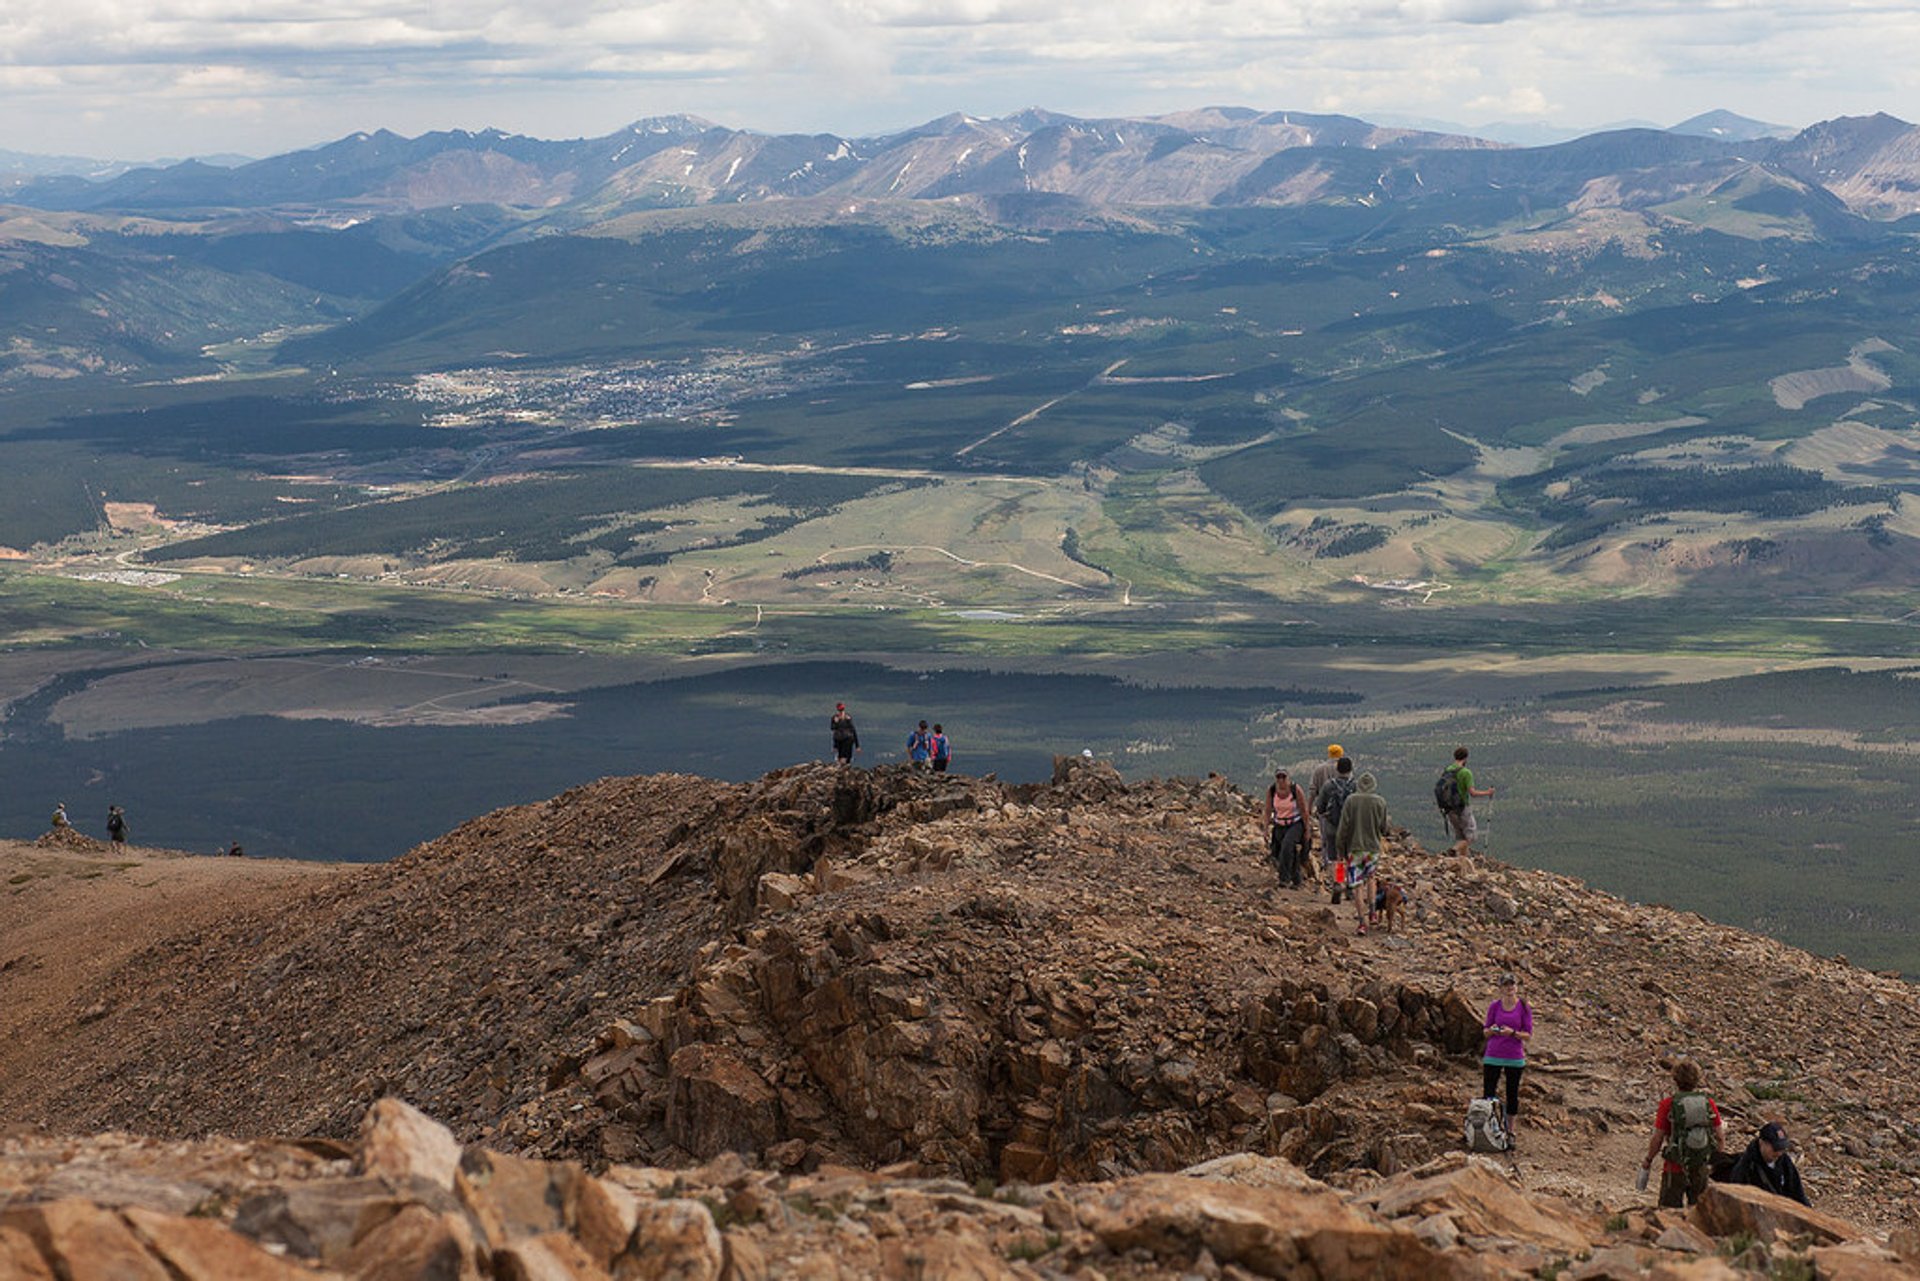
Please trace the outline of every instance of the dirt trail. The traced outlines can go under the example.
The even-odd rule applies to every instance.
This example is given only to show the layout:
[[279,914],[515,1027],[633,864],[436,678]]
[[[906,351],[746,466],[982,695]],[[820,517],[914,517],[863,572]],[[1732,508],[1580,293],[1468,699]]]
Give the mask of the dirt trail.
[[171,939],[186,938],[242,912],[294,902],[309,889],[349,871],[353,865],[192,855],[133,846],[117,849],[78,835],[57,844],[0,842],[0,1118],[18,1114],[12,1102],[19,1090],[64,1069],[75,1028],[90,1016],[78,999],[108,974],[145,949]]

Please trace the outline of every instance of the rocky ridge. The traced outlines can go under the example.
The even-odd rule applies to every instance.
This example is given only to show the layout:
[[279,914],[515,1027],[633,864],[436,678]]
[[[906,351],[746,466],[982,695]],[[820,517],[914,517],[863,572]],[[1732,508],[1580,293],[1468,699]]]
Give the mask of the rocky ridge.
[[354,1143],[158,1142],[110,1134],[86,1141],[11,1140],[0,1147],[0,1274],[9,1278],[198,1281],[303,1278],[596,1281],[612,1278],[755,1281],[773,1277],[1014,1278],[1284,1277],[1326,1281],[1392,1276],[1473,1279],[1560,1275],[1572,1281],[1650,1277],[1707,1281],[1757,1273],[1876,1280],[1920,1276],[1920,1232],[1909,1226],[1884,1237],[1753,1189],[1715,1186],[1692,1212],[1644,1210],[1608,1215],[1549,1196],[1528,1196],[1497,1162],[1455,1154],[1346,1194],[1279,1158],[1239,1154],[1181,1171],[1094,1182],[998,1185],[824,1166],[803,1174],[754,1169],[733,1153],[688,1170],[616,1165],[595,1176],[574,1162],[531,1159],[460,1145],[449,1131],[400,1101],[386,1098],[369,1111]]
[[984,1186],[1113,1185],[1251,1152],[1361,1200],[1453,1156],[1463,1102],[1476,1087],[1480,1015],[1499,969],[1522,974],[1539,1021],[1521,1150],[1501,1179],[1593,1214],[1638,1213],[1630,1182],[1673,1055],[1701,1060],[1736,1136],[1777,1117],[1794,1129],[1816,1204],[1872,1228],[1905,1224],[1920,1195],[1915,1083],[1902,1074],[1920,1039],[1920,1002],[1911,986],[1665,909],[1624,904],[1561,876],[1430,854],[1402,833],[1387,862],[1412,899],[1400,931],[1362,936],[1318,894],[1273,892],[1252,800],[1219,779],[1126,783],[1106,765],[1064,761],[1052,785],[803,765],[742,786],[680,776],[603,780],[542,803],[487,815],[387,866],[362,869],[149,950],[74,996],[63,1054],[29,1063],[0,1060],[0,1107],[58,1134],[123,1129],[164,1138],[285,1133],[347,1142],[374,1101],[398,1093],[450,1124],[462,1143],[590,1168],[690,1168],[736,1158],[757,1177],[803,1181],[833,1170]]

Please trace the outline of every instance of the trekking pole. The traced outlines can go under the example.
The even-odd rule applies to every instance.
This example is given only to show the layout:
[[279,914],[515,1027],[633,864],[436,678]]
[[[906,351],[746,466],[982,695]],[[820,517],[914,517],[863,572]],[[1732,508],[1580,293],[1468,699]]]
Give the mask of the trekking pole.
[[1492,797],[1487,797],[1486,802],[1486,809],[1483,839],[1483,856],[1491,862],[1493,856],[1493,848],[1491,838],[1491,821]]

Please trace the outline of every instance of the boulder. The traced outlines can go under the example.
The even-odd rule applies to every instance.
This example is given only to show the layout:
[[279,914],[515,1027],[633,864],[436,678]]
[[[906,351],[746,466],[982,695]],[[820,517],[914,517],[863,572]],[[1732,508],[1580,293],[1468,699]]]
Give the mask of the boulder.
[[10,1228],[27,1238],[55,1275],[61,1278],[110,1278],[114,1281],[174,1281],[163,1264],[150,1254],[119,1215],[84,1201],[65,1199],[51,1202],[8,1207],[0,1217],[0,1228]]
[[1691,1213],[1695,1224],[1710,1235],[1721,1238],[1743,1233],[1763,1242],[1770,1242],[1785,1236],[1809,1235],[1816,1244],[1831,1245],[1861,1237],[1863,1231],[1853,1223],[1753,1186],[1712,1182]]
[[500,1281],[607,1281],[608,1274],[593,1261],[575,1238],[565,1232],[552,1232],[518,1240],[495,1251],[493,1257],[493,1274]]
[[1752,1281],[1754,1274],[1736,1269],[1720,1257],[1703,1257],[1688,1260],[1658,1263],[1645,1274],[1645,1281]]
[[451,1191],[462,1148],[450,1130],[398,1098],[380,1098],[362,1119],[360,1169],[367,1175],[386,1179],[397,1188],[406,1188],[415,1178]]
[[1263,1276],[1318,1276],[1328,1281],[1371,1276],[1418,1276],[1435,1278],[1474,1275],[1469,1264],[1437,1251],[1412,1234],[1373,1222],[1345,1203],[1333,1190],[1290,1192],[1173,1175],[1150,1175],[1129,1179],[1079,1207],[1079,1223],[1116,1254],[1142,1249],[1164,1264],[1185,1266],[1203,1247],[1215,1259]]
[[767,872],[760,877],[758,887],[759,904],[762,911],[772,913],[790,911],[811,894],[811,886],[806,877],[784,872]]
[[55,1274],[32,1241],[25,1233],[12,1227],[0,1226],[0,1276],[13,1281],[56,1281]]
[[576,1201],[577,1185],[587,1176],[572,1162],[545,1162],[475,1148],[464,1153],[456,1175],[455,1194],[472,1217],[488,1247],[496,1251],[518,1240],[566,1230],[572,1226],[568,1210]]
[[778,1094],[731,1049],[720,1044],[698,1043],[685,1046],[668,1060],[671,1085],[666,1111],[666,1132],[677,1145],[703,1159],[728,1150],[755,1154],[783,1138]]
[[628,1246],[639,1220],[640,1198],[631,1190],[607,1179],[583,1177],[577,1185],[573,1221],[575,1234],[589,1254],[600,1266],[610,1268],[613,1262]]
[[357,1281],[479,1281],[483,1274],[476,1244],[464,1215],[435,1212],[420,1204],[407,1205],[356,1241],[340,1266]]
[[359,1239],[399,1212],[409,1202],[396,1197],[384,1181],[372,1177],[291,1184],[252,1197],[240,1204],[232,1229],[267,1246],[281,1246],[298,1257],[338,1268]]
[[707,1207],[699,1201],[669,1198],[639,1205],[638,1222],[627,1249],[614,1261],[612,1271],[617,1281],[717,1281],[725,1267],[726,1255],[723,1240]]
[[250,1281],[293,1281],[297,1278],[310,1280],[317,1274],[276,1257],[249,1239],[234,1232],[216,1220],[179,1217],[132,1206],[122,1213],[138,1238],[178,1281],[226,1281],[230,1278],[246,1278]]
[[1857,1241],[1842,1245],[1815,1248],[1811,1253],[1815,1275],[1825,1281],[1916,1281],[1920,1276],[1920,1266],[1905,1261],[1891,1252],[1865,1242]]
[[1499,1167],[1481,1158],[1457,1157],[1458,1164],[1433,1174],[1433,1164],[1395,1176],[1359,1199],[1387,1219],[1445,1213],[1463,1237],[1510,1240],[1539,1246],[1551,1252],[1573,1253],[1585,1249],[1599,1234],[1598,1225],[1586,1222],[1560,1203],[1528,1196]]

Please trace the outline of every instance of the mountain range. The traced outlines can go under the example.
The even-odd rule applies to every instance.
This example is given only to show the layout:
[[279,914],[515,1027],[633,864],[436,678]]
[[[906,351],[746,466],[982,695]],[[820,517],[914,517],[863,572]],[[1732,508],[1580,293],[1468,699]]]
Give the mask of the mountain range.
[[1348,116],[1216,107],[1149,117],[1076,118],[1036,108],[993,120],[955,113],[897,133],[866,138],[743,131],[685,115],[644,119],[605,137],[553,142],[494,130],[437,132],[409,139],[384,130],[232,167],[195,160],[92,179],[72,172],[16,175],[7,200],[39,209],[209,215],[246,209],[313,218],[489,203],[575,224],[638,209],[757,202],[797,197],[938,199],[1044,193],[1103,206],[1168,207],[1292,206],[1325,201],[1394,202],[1520,187],[1558,201],[1625,171],[1641,176],[1625,188],[1652,200],[1715,183],[1750,165],[1826,189],[1864,218],[1899,218],[1920,209],[1920,130],[1888,115],[1834,119],[1795,133],[1720,111],[1669,129],[1624,128],[1545,146],[1515,147],[1457,133],[1381,126]]

